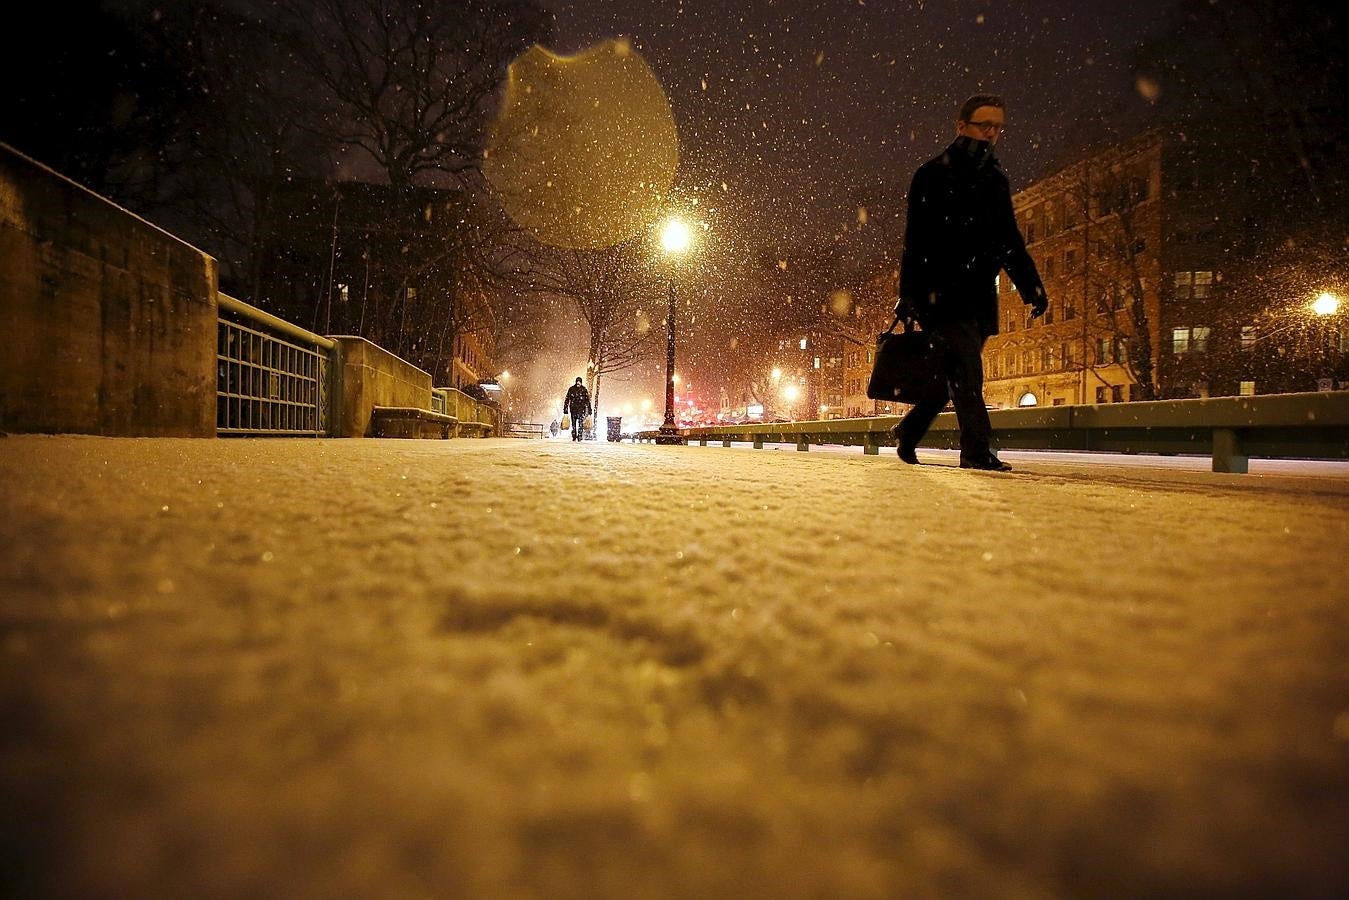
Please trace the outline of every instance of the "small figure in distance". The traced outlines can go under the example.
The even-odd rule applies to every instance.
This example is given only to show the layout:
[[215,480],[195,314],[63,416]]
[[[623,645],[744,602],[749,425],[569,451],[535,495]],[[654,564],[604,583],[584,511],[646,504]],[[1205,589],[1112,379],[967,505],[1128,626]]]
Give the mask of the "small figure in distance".
[[573,441],[581,441],[584,433],[584,421],[592,412],[590,395],[583,383],[583,379],[578,376],[573,384],[569,389],[564,400],[564,412],[570,416],[571,433]]

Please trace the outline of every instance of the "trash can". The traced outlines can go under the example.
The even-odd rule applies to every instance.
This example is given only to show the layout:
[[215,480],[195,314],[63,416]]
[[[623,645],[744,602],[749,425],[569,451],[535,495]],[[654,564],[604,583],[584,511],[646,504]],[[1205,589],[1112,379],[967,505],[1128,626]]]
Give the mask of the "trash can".
[[607,440],[610,442],[617,442],[621,440],[621,417],[606,417],[607,427]]

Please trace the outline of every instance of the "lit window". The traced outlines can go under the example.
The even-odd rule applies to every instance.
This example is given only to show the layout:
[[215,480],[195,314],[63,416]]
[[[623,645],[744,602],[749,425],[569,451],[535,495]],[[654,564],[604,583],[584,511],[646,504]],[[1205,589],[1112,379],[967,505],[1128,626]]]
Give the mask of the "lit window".
[[1190,347],[1190,328],[1173,328],[1172,347],[1173,355],[1180,355],[1189,351]]
[[1244,396],[1253,396],[1255,393],[1255,381],[1241,381],[1239,384],[1239,395]]
[[1240,348],[1243,350],[1248,350],[1253,348],[1257,339],[1257,335],[1255,326],[1251,325],[1241,327],[1240,342]]
[[1106,336],[1098,339],[1096,351],[1098,364],[1105,364],[1113,362],[1112,355],[1112,340]]
[[1107,388],[1103,386],[1098,386],[1096,389],[1096,401],[1098,404],[1107,402]]
[[1211,287],[1213,283],[1213,272],[1209,271],[1197,271],[1193,273],[1193,297],[1198,298],[1204,298],[1209,296]]
[[1213,271],[1196,271],[1192,272],[1174,272],[1174,296],[1179,299],[1195,298],[1200,299],[1210,296],[1212,286],[1215,282],[1215,277]]
[[1174,295],[1178,298],[1190,298],[1193,281],[1193,272],[1176,272],[1174,275]]
[[349,296],[349,285],[345,283],[338,283],[337,287],[339,302],[344,303],[348,302]]
[[405,291],[405,298],[410,301],[417,299],[418,292],[416,287],[408,287]]
[[1191,330],[1191,349],[1197,352],[1203,352],[1207,350],[1207,345],[1211,329],[1207,327],[1196,327]]
[[806,350],[808,345],[808,340],[806,337],[802,337],[799,342],[799,348],[802,350]]

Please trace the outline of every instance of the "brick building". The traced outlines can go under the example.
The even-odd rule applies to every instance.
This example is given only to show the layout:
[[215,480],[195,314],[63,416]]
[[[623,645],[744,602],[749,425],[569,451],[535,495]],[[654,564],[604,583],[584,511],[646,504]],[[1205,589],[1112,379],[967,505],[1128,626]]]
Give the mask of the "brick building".
[[1203,147],[1153,130],[1088,157],[1027,187],[1013,197],[1014,213],[1052,301],[1044,318],[1035,321],[1005,275],[999,279],[1000,329],[985,348],[986,398],[991,407],[1054,405],[1312,390],[1349,379],[1345,369],[1346,311],[1317,317],[1311,303],[1321,290],[1342,289],[1342,276],[1308,249],[1283,265],[1297,268],[1299,277],[1280,290],[1270,290],[1269,261],[1250,248],[1296,244],[1290,236],[1298,224],[1281,210],[1265,207],[1259,194],[1245,188],[1238,153],[1207,153]]

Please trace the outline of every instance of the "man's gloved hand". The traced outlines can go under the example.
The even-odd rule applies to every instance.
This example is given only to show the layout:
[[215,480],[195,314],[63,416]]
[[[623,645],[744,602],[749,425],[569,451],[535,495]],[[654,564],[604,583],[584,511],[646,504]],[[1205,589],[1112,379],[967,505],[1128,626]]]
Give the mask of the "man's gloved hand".
[[1042,291],[1039,291],[1034,298],[1030,302],[1032,318],[1038,318],[1044,314],[1047,310],[1049,305],[1048,299]]

